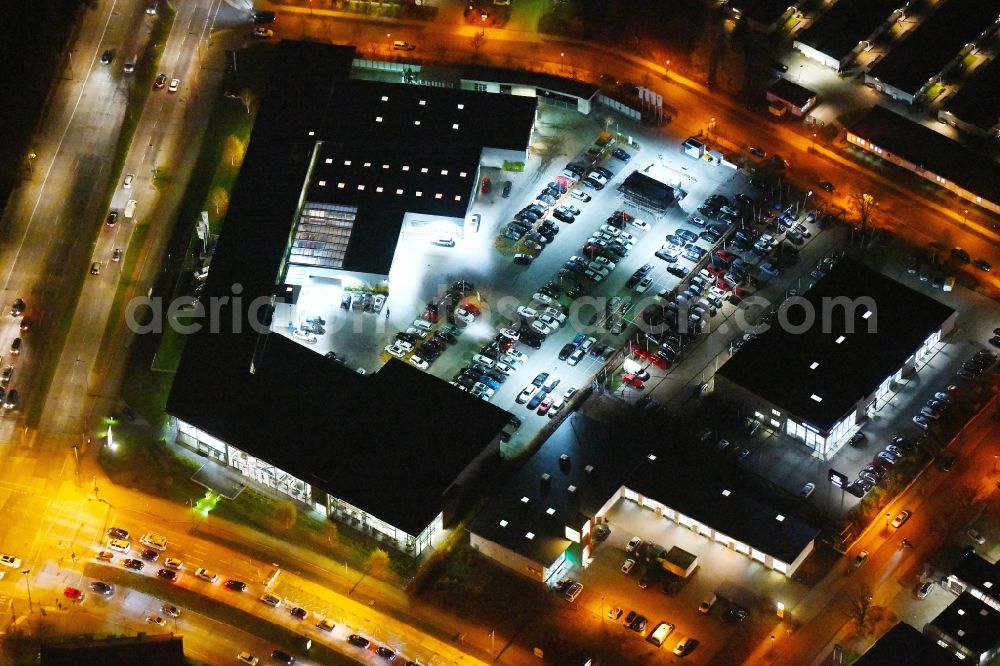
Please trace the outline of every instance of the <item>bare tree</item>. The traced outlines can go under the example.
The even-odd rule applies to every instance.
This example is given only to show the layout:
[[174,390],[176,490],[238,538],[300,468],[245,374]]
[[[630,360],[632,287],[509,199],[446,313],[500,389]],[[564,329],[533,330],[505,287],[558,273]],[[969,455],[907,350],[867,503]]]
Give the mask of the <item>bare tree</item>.
[[487,39],[485,35],[481,32],[476,32],[472,38],[471,38],[470,42],[477,56],[481,48],[485,43]]
[[251,108],[251,104],[253,100],[252,94],[250,90],[245,87],[240,93],[240,100],[244,105],[248,114],[250,113]]
[[873,593],[871,587],[862,583],[857,583],[847,594],[848,607],[847,613],[852,623],[861,636],[867,636],[873,630],[875,619],[874,614]]
[[878,200],[875,194],[855,190],[849,197],[849,204],[858,221],[858,225],[863,239],[873,220],[874,212],[878,205]]

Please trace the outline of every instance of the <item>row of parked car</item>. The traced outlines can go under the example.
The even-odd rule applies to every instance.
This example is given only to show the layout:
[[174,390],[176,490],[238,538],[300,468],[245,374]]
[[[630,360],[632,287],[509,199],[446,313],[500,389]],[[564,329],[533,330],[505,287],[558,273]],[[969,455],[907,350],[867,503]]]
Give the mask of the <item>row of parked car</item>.
[[[872,461],[859,471],[858,477],[845,487],[846,491],[857,497],[863,497],[875,487],[893,468],[902,458],[913,455],[916,450],[916,443],[903,436],[896,436],[890,444],[886,446],[873,457]],[[867,439],[863,432],[858,431],[849,441],[849,445],[856,448],[863,446]]]

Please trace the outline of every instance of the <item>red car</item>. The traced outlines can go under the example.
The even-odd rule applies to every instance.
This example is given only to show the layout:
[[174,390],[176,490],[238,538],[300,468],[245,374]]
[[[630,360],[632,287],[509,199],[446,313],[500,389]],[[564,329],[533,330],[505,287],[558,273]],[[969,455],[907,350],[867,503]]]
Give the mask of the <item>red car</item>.
[[153,85],[154,89],[161,89],[165,86],[167,79],[166,73],[160,73],[156,78]]
[[465,303],[462,307],[467,311],[473,315],[477,317],[481,315],[481,310],[475,305],[471,303]]
[[663,369],[667,369],[669,365],[666,359],[661,356],[657,354],[653,354],[648,357],[651,363],[658,368]]
[[613,220],[614,219],[620,220],[626,222],[630,222],[634,217],[623,211],[617,211],[611,216]]
[[732,286],[724,280],[723,276],[719,275],[716,281],[716,286],[720,289],[727,292],[732,290]]
[[481,188],[482,194],[487,194],[491,192],[492,186],[491,179],[488,177],[484,177],[482,182],[482,186]]
[[603,250],[603,246],[593,243],[587,243],[583,246],[582,250],[586,255],[592,258],[600,254]]
[[638,358],[643,359],[647,358],[648,352],[642,348],[642,346],[637,341],[632,341],[630,344],[630,350],[632,355]]
[[636,375],[632,373],[625,373],[623,376],[624,383],[634,388],[639,389],[644,388],[644,382]]
[[85,597],[85,593],[79,589],[69,586],[64,589],[64,596],[78,602],[82,602]]
[[549,410],[554,402],[554,399],[551,395],[547,395],[541,402],[537,410],[537,415],[545,415]]
[[730,264],[734,261],[735,257],[733,253],[726,251],[722,249],[718,249],[715,254],[718,257],[724,261],[728,264]]
[[437,313],[431,310],[426,310],[421,313],[420,318],[426,321],[433,323],[437,322],[439,317]]

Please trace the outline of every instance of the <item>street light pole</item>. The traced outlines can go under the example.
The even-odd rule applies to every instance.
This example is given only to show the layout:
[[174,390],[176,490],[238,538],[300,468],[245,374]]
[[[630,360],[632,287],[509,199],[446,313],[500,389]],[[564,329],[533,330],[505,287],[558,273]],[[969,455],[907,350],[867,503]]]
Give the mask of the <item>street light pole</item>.
[[886,521],[885,528],[888,532],[889,527],[889,523],[890,515],[891,514],[887,513],[885,515]]
[[22,573],[25,577],[26,584],[27,588],[28,602],[29,606],[28,613],[30,614],[32,610],[32,601],[30,589],[30,575],[31,569],[29,568],[22,571]]

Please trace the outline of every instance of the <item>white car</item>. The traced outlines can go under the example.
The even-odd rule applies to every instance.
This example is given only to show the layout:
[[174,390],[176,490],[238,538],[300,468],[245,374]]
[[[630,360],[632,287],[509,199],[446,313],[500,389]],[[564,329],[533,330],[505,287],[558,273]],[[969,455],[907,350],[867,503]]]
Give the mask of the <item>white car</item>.
[[573,172],[567,169],[563,171],[560,175],[572,184],[579,181],[579,177]]
[[551,296],[538,292],[537,292],[532,296],[532,300],[547,306],[548,305],[552,304],[553,300]]
[[246,651],[243,651],[237,654],[237,660],[242,663],[247,664],[250,666],[258,666],[259,662],[259,659],[255,657],[250,653]]
[[607,267],[595,262],[588,265],[588,269],[598,274],[602,277],[606,277],[610,274],[610,270]]
[[603,276],[589,268],[582,275],[587,278],[596,283],[600,282],[605,278]]
[[128,173],[125,177],[123,184],[123,189],[131,189],[134,178],[134,174]]
[[181,560],[174,558],[166,558],[163,563],[165,567],[176,570],[180,570],[183,566],[183,562]]
[[548,314],[542,314],[532,325],[533,329],[536,324],[542,324],[553,331],[559,330],[560,322],[555,318]]
[[652,284],[653,278],[651,277],[644,278],[635,286],[634,291],[637,293],[644,293],[649,287]]
[[624,550],[628,553],[631,553],[635,551],[638,546],[642,543],[642,539],[637,536],[633,536],[627,544]]
[[621,573],[628,575],[631,571],[635,564],[635,560],[628,557],[624,562],[621,568]]
[[524,353],[514,349],[506,351],[506,356],[507,356],[514,360],[515,363],[522,363],[527,360],[527,356]]
[[317,336],[313,333],[296,329],[293,333],[293,337],[304,342],[308,344],[314,344],[317,340]]
[[627,232],[622,231],[619,236],[619,240],[624,243],[629,243],[634,244],[636,239],[633,235]]
[[167,90],[171,93],[175,93],[178,91],[180,83],[180,78],[172,78]]
[[273,30],[262,27],[258,27],[254,29],[253,34],[254,37],[263,38],[269,38],[273,37]]
[[375,294],[373,301],[373,311],[376,313],[380,312],[384,304],[386,299],[385,295],[381,294]]
[[12,568],[19,568],[22,563],[22,559],[6,554],[2,554],[4,555],[0,555],[0,564]]
[[648,231],[652,229],[651,225],[643,220],[637,218],[633,218],[629,223],[633,226],[640,230],[644,231]]
[[617,237],[622,233],[619,229],[608,224],[603,224],[600,228],[598,233],[603,233],[613,238]]
[[157,615],[151,614],[146,617],[146,622],[161,627],[165,626],[166,622],[163,618]]
[[421,339],[426,339],[428,336],[428,332],[424,330],[416,328],[411,326],[406,329],[405,333],[409,335],[415,336]]
[[488,398],[492,397],[495,393],[495,390],[484,384],[480,382],[476,382],[473,386],[470,392],[474,395],[479,396],[484,396]]
[[522,317],[529,320],[537,317],[538,313],[535,309],[522,305],[517,308],[517,314]]
[[118,539],[113,539],[109,541],[108,546],[111,549],[117,551],[121,553],[130,553],[130,542],[126,540]]
[[539,318],[539,319],[534,321],[531,325],[531,329],[544,336],[550,334],[553,330]]
[[604,266],[610,270],[614,270],[617,264],[609,258],[602,256],[598,256],[600,257],[596,257],[592,263],[595,263]]
[[473,362],[482,364],[488,368],[493,368],[496,363],[495,359],[485,356],[481,354],[475,354],[472,359]]
[[517,404],[523,404],[529,401],[530,399],[538,389],[538,387],[532,384],[528,384],[521,392],[516,399]]
[[496,364],[495,369],[507,376],[513,375],[515,371],[515,368],[508,364],[503,362],[498,361]]
[[216,583],[218,579],[218,575],[203,568],[198,568],[195,573],[195,576],[201,579],[211,583]]
[[414,355],[409,358],[408,362],[419,369],[423,370],[427,370],[429,367],[429,362],[418,355]]
[[408,351],[404,349],[397,345],[388,345],[383,349],[392,356],[396,358],[402,359]]
[[555,320],[559,324],[557,325],[561,325],[566,321],[567,315],[559,308],[553,307],[549,307],[545,309],[543,314],[547,315]]
[[520,335],[518,331],[514,329],[504,327],[499,330],[499,332],[501,335],[515,341],[519,339]]
[[574,189],[571,193],[572,197],[584,203],[588,202],[592,200],[592,196],[583,191],[578,189]]
[[475,318],[475,315],[469,311],[463,308],[459,308],[454,312],[454,316],[456,320],[465,324],[469,324],[473,322]]

